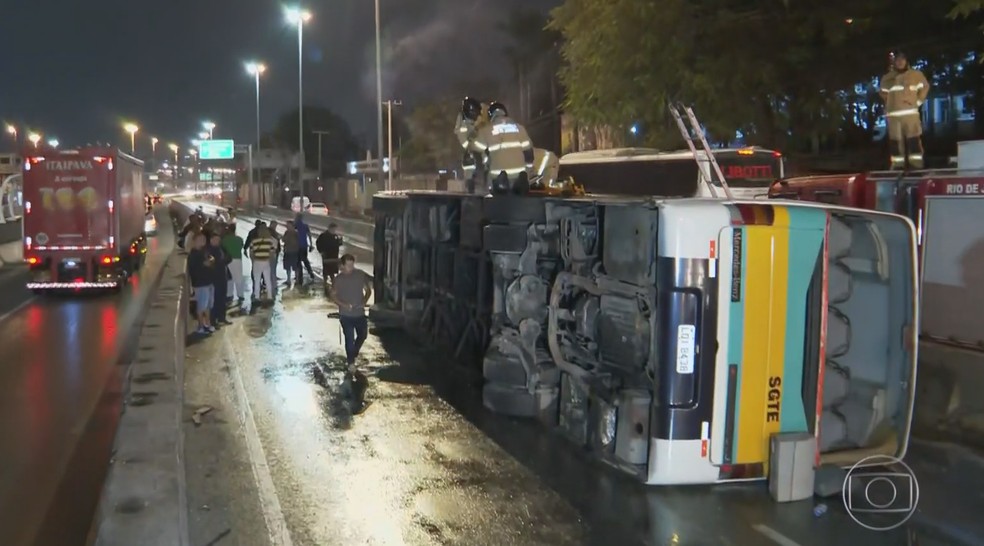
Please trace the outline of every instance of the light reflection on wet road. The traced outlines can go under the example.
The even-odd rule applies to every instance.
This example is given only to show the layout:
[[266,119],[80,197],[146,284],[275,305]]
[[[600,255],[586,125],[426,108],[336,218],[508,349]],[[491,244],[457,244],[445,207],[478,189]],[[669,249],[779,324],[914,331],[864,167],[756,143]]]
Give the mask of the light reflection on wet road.
[[[0,543],[5,544],[85,544],[108,464],[119,413],[122,351],[140,318],[149,280],[158,273],[173,242],[169,231],[151,239],[147,265],[119,295],[107,294],[71,296],[27,297],[25,304],[0,322],[0,502]],[[24,289],[22,284],[0,288],[9,293]],[[20,274],[10,282],[25,282]]]
[[[340,405],[339,386],[343,362],[337,322],[325,316],[334,309],[315,288],[283,290],[276,305],[234,318],[235,325],[190,347],[186,378],[188,410],[205,403],[215,408],[202,426],[186,428],[192,543],[201,545],[227,529],[234,544],[285,544],[268,538],[268,528],[282,517],[294,545],[397,544],[538,545],[559,544],[646,544],[753,545],[908,544],[905,531],[874,533],[855,526],[833,498],[828,515],[815,519],[812,502],[773,504],[763,484],[675,488],[646,488],[583,456],[567,442],[529,422],[495,416],[482,409],[478,382],[471,374],[449,371],[443,355],[422,349],[413,338],[395,332],[369,336],[360,365],[369,375],[371,405],[365,414],[352,418]],[[251,413],[264,454],[260,474],[268,467],[275,499],[271,500],[249,455],[250,442],[243,434],[244,413]],[[245,401],[234,393],[236,377],[241,377]],[[946,544],[925,539],[920,544]]]

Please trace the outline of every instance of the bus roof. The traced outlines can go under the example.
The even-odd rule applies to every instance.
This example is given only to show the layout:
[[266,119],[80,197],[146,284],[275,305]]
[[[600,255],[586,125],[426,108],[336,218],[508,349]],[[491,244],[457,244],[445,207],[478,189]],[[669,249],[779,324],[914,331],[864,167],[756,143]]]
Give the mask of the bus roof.
[[[642,159],[663,161],[684,160],[693,160],[694,154],[688,149],[682,150],[664,151],[653,148],[629,147],[625,148],[619,148],[573,152],[561,156],[560,164],[610,162],[638,160]],[[742,147],[740,148],[721,148],[712,150],[715,154],[734,153],[767,153],[775,155],[775,151],[759,147]],[[698,155],[704,155],[703,150],[697,150]]]

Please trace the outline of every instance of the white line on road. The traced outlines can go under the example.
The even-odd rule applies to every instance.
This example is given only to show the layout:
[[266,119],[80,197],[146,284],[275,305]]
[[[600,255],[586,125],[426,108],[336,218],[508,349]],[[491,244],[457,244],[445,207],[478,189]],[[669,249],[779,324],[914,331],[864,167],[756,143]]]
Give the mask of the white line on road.
[[781,546],[801,546],[800,544],[775,530],[763,524],[754,524],[752,528]]
[[9,311],[0,316],[0,323],[1,323],[29,304],[36,299],[36,296],[32,296],[26,300]]
[[234,346],[227,336],[222,336],[227,354],[231,356],[229,364],[230,373],[236,392],[240,421],[244,429],[249,457],[258,491],[259,500],[269,534],[270,541],[273,546],[293,546],[292,539],[283,512],[251,407],[239,367],[244,360],[240,358]]

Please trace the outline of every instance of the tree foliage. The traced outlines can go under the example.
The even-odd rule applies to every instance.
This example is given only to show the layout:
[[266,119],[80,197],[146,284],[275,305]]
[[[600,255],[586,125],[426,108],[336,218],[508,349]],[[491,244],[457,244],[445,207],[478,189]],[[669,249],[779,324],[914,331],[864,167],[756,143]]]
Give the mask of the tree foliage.
[[[852,119],[847,105],[857,100],[855,86],[881,76],[887,68],[887,51],[899,46],[911,49],[910,57],[928,57],[949,52],[967,54],[969,42],[977,39],[972,25],[947,19],[950,8],[937,0],[787,0],[663,0],[659,2],[568,0],[553,11],[550,26],[564,36],[562,51],[565,63],[560,75],[567,92],[566,110],[580,121],[624,127],[637,123],[646,128],[645,141],[660,148],[680,144],[680,138],[666,114],[667,101],[679,101],[692,105],[712,135],[723,142],[739,132],[757,144],[791,148],[813,148],[822,140],[836,137]],[[978,5],[981,0],[959,0]]]
[[[358,160],[359,147],[347,122],[328,108],[313,106],[304,106],[304,147],[306,168],[317,168],[320,153],[323,171],[326,177],[342,176],[345,172],[347,161]],[[264,142],[296,152],[299,148],[298,121],[298,110],[294,109],[283,114],[278,120],[274,128],[267,136]],[[321,150],[318,149],[319,139],[315,131],[328,131],[321,138]]]
[[432,173],[441,168],[453,168],[461,162],[461,148],[454,134],[454,125],[461,99],[449,96],[420,105],[413,109],[407,119],[410,135],[409,140],[404,142],[400,156],[402,164],[401,169],[406,173],[419,173],[428,172]]

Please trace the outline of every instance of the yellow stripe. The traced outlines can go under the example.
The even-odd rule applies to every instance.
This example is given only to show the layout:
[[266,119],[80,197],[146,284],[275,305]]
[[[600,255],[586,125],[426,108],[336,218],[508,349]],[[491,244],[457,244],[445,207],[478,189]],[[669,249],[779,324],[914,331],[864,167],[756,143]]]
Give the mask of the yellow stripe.
[[[782,380],[784,362],[785,330],[787,299],[787,279],[789,264],[789,213],[785,208],[776,206],[774,226],[747,226],[747,241],[745,292],[744,339],[741,370],[741,404],[737,435],[736,464],[768,463],[769,437],[779,431],[779,399],[774,400],[770,409],[770,381]],[[779,384],[780,393],[787,387]]]

